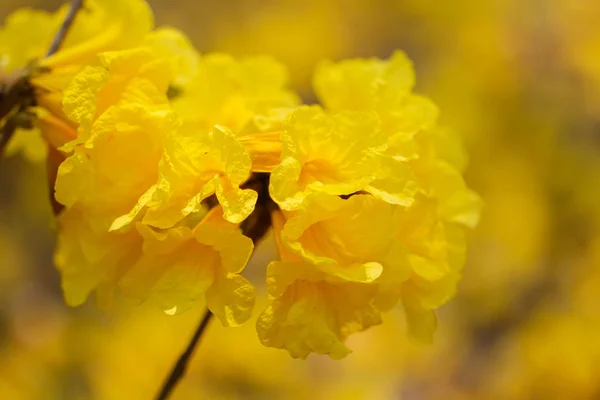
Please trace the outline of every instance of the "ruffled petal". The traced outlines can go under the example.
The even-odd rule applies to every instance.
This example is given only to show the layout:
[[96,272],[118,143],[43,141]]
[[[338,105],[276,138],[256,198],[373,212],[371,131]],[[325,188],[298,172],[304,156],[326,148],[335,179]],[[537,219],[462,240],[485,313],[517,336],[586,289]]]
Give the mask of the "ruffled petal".
[[168,137],[165,151],[160,167],[160,175],[155,194],[143,221],[148,224],[161,228],[167,228],[174,225],[190,214],[199,210],[203,200],[216,192],[218,198],[223,208],[226,219],[234,223],[242,222],[253,210],[258,195],[252,190],[240,190],[239,186],[250,176],[251,161],[248,152],[235,138],[232,132],[224,127],[215,127],[205,135],[178,131]]

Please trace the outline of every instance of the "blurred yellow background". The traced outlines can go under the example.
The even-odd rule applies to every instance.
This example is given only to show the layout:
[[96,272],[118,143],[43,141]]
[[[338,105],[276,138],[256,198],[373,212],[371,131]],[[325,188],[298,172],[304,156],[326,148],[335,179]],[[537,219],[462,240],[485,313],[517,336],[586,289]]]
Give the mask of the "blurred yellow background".
[[[290,68],[292,85],[308,103],[315,100],[311,87],[311,71],[320,60],[354,57],[387,57],[396,49],[403,49],[415,63],[418,76],[417,91],[432,98],[442,109],[442,123],[462,134],[471,158],[466,181],[485,199],[481,225],[471,234],[468,263],[456,298],[441,310],[435,344],[423,348],[408,342],[401,311],[388,314],[384,324],[349,339],[354,353],[341,362],[313,355],[306,361],[291,359],[286,352],[261,346],[251,321],[241,327],[228,329],[212,324],[175,399],[513,399],[600,399],[600,186],[600,6],[596,0],[453,0],[304,0],[152,0],[157,25],[172,25],[187,33],[201,52],[223,51],[237,55],[271,54]],[[180,316],[154,316],[142,309],[118,315],[97,311],[93,305],[71,310],[63,304],[58,274],[52,265],[53,234],[43,165],[33,165],[17,156],[0,163],[0,399],[151,399],[198,322],[203,307]],[[23,6],[54,10],[61,2],[53,0],[2,0],[0,18]],[[267,240],[246,273],[256,285],[262,285],[265,266],[273,251]]]

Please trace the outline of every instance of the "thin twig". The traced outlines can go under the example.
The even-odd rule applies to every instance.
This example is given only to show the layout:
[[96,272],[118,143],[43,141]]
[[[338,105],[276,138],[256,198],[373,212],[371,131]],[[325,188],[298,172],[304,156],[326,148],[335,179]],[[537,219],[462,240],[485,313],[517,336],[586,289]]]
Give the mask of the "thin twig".
[[83,4],[83,0],[72,0],[69,9],[65,18],[59,30],[56,34],[50,47],[47,52],[46,57],[50,56],[57,52],[64,41],[66,35],[74,20],[77,13]]
[[179,382],[184,376],[198,343],[206,329],[210,321],[213,314],[207,309],[197,329],[189,343],[186,349],[181,355],[164,384],[156,400],[167,400]]

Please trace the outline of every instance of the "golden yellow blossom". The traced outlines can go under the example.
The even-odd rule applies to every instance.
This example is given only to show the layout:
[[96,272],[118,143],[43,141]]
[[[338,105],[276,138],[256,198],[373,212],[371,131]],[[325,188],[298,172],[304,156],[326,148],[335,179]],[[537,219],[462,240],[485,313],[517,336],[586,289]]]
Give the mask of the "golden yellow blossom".
[[[205,294],[210,308],[227,325],[237,324],[248,318],[253,304],[253,289],[238,273],[244,268],[252,249],[252,241],[240,234],[237,227],[253,210],[258,195],[255,191],[238,187],[250,177],[251,160],[248,152],[229,128],[217,124],[206,130],[185,120],[166,96],[170,88],[175,86],[178,101],[189,101],[188,83],[196,79],[201,58],[191,48],[186,38],[175,30],[163,29],[150,33],[138,47],[98,54],[98,61],[84,67],[61,91],[64,115],[70,119],[77,136],[59,148],[69,155],[58,169],[55,198],[66,209],[59,216],[59,241],[55,260],[63,275],[63,286],[68,302],[73,305],[82,303],[91,291],[96,291],[100,301],[107,304],[116,300],[131,298],[138,302],[148,297],[166,312],[183,312],[201,295]],[[207,211],[203,201],[214,193],[221,206],[212,210],[209,215],[222,214],[228,221],[215,222],[217,217],[205,218],[200,225],[193,225]],[[236,91],[224,96],[243,100]],[[107,268],[104,257],[113,263]]]
[[147,206],[148,210],[142,221],[147,224],[161,228],[173,226],[187,216],[201,210],[203,200],[215,193],[224,210],[226,220],[235,223],[240,223],[253,211],[257,198],[257,193],[251,189],[243,190],[238,187],[250,177],[251,162],[247,151],[236,141],[232,132],[224,127],[216,126],[207,133],[177,130],[168,136],[163,156],[161,160],[158,184],[152,190],[151,195],[144,196],[129,217],[119,219],[112,229],[118,229],[126,222],[130,221],[143,206]]
[[238,61],[228,54],[214,53],[202,56],[195,72],[184,86],[175,86],[181,93],[173,100],[173,106],[186,124],[190,124],[193,129],[207,130],[216,125],[226,126],[238,135],[247,131],[257,130],[255,125],[260,124],[274,109],[294,107],[299,104],[298,95],[285,87],[288,81],[287,70],[283,65],[266,56],[257,56]]
[[92,290],[97,290],[100,302],[108,303],[115,291],[114,284],[141,254],[142,239],[134,229],[110,234],[109,229],[114,219],[127,212],[137,203],[139,197],[155,183],[158,176],[158,163],[163,152],[165,133],[177,128],[178,120],[170,108],[165,94],[169,73],[168,63],[154,58],[144,49],[105,53],[100,56],[100,66],[87,66],[76,76],[65,90],[63,100],[65,113],[78,125],[78,137],[64,146],[71,154],[59,167],[55,187],[55,199],[66,208],[59,216],[59,237],[55,260],[63,276],[63,287],[67,301],[73,305],[81,304]]
[[[48,133],[48,125],[56,126],[55,118],[67,121],[62,110],[61,93],[83,66],[94,61],[99,53],[124,49],[143,44],[151,46],[149,42],[154,41],[154,47],[158,48],[167,46],[157,44],[158,40],[154,37],[167,35],[159,31],[152,35],[148,36],[153,24],[152,12],[144,0],[89,0],[79,13],[58,51],[48,57],[44,57],[67,12],[67,5],[55,13],[25,9],[19,10],[7,18],[6,24],[0,32],[0,70],[17,74],[21,69],[30,68],[30,82],[36,97],[37,106],[28,110],[40,119],[33,130],[20,129],[14,136],[10,145],[12,154],[21,149],[39,159],[45,153],[34,149],[39,147],[37,138],[41,129],[45,140],[52,145],[61,145],[77,137],[68,121],[64,129]],[[25,149],[26,146],[34,146],[33,150]],[[37,27],[32,32],[31,26]]]
[[397,206],[387,204],[369,195],[356,195],[347,200],[324,194],[315,194],[306,199],[302,209],[293,213],[282,228],[283,216],[278,213],[274,216],[275,235],[279,245],[281,261],[272,261],[267,270],[267,281],[273,302],[260,316],[257,325],[260,338],[266,345],[287,349],[292,356],[304,358],[311,352],[329,355],[333,358],[342,358],[351,351],[343,344],[348,335],[381,322],[381,309],[377,308],[376,300],[381,282],[397,287],[407,280],[410,272],[401,244],[395,240],[399,227],[395,215]]
[[141,250],[142,242],[139,234],[135,231],[123,232],[116,234],[108,232],[109,224],[88,213],[82,208],[75,207],[64,210],[60,215],[58,221],[58,237],[54,260],[57,267],[61,273],[63,291],[66,302],[73,307],[85,302],[91,292],[96,291],[98,304],[106,307],[112,303],[115,292],[115,283],[119,278],[139,257]]
[[198,225],[191,229],[186,226],[177,227],[162,231],[157,231],[141,223],[137,223],[137,229],[143,237],[143,255],[125,274],[119,282],[120,291],[126,296],[157,303],[160,308],[170,314],[181,313],[193,306],[201,295],[205,295],[208,308],[219,317],[224,325],[237,325],[245,321],[250,317],[254,302],[254,287],[239,274],[244,268],[253,250],[252,240],[243,235],[237,227],[221,218],[222,212],[218,207],[212,209],[209,213]]
[[[371,184],[377,178],[384,157],[383,153],[387,145],[387,137],[381,129],[377,114],[373,112],[359,112],[347,111],[328,116],[319,106],[301,108],[291,113],[283,125],[281,163],[272,171],[270,191],[273,198],[282,208],[289,210],[298,208],[308,193],[321,192],[336,195],[348,195],[362,190],[371,191]],[[396,177],[397,187],[389,187],[390,191],[399,197],[398,201],[409,203],[414,192],[409,168],[405,167],[404,174]],[[379,188],[376,193],[384,192],[384,188]],[[389,197],[395,196],[388,192]]]
[[[293,358],[305,358],[312,352],[329,355],[332,359],[342,359],[351,352],[344,344],[345,339],[351,334],[381,323],[381,313],[370,303],[375,287],[358,283],[330,283],[322,280],[312,281],[300,276],[279,293],[273,290],[269,292],[275,299],[260,316],[257,325],[257,330],[263,344],[270,347],[287,349]],[[276,274],[278,268],[291,269],[300,269],[303,263],[280,263],[275,262],[268,267],[267,274]]]
[[399,272],[401,276],[400,281],[407,278],[408,273],[401,250],[394,239],[400,226],[395,221],[395,209],[393,205],[387,204],[369,195],[356,195],[344,200],[336,196],[314,195],[304,201],[303,208],[288,219],[281,233],[282,242],[291,250],[323,272],[346,281],[370,283],[378,279],[386,269]]
[[104,67],[87,67],[75,77],[65,91],[64,100],[66,114],[79,125],[79,137],[66,146],[74,152],[60,167],[56,184],[56,199],[65,206],[71,207],[77,204],[89,211],[105,215],[107,219],[115,218],[128,211],[156,180],[158,175],[158,162],[162,154],[166,133],[177,128],[178,121],[169,106],[164,92],[166,88],[164,75],[168,70],[166,63],[155,62],[146,51],[127,51],[105,54],[102,58]]
[[316,70],[313,79],[313,85],[316,92],[325,107],[331,111],[350,110],[372,110],[378,112],[382,120],[383,130],[387,132],[391,139],[400,134],[408,135],[421,129],[434,127],[437,116],[437,107],[429,100],[412,92],[415,82],[415,76],[411,61],[404,53],[397,51],[388,60],[374,59],[358,59],[346,60],[336,64],[328,61],[320,64]]
[[[283,244],[281,235],[285,219],[281,212],[274,212],[273,217],[273,227],[281,261],[272,261],[267,268],[267,282],[271,304],[262,312],[257,321],[257,331],[260,339],[265,346],[287,349],[294,358],[306,358],[310,352],[326,354],[335,359],[343,358],[351,352],[343,343],[350,334],[366,329],[371,326],[381,323],[381,314],[371,303],[376,291],[376,286],[357,282],[349,282],[334,276],[329,277],[314,264],[305,260]],[[369,280],[376,278],[381,272],[381,268],[375,267]]]
[[381,184],[385,187],[389,181],[395,179],[394,169],[400,162],[407,161],[415,177],[420,190],[426,192],[428,196],[440,199],[440,205],[442,217],[454,218],[471,226],[476,224],[480,201],[474,193],[467,189],[460,172],[465,167],[465,156],[458,137],[450,131],[436,127],[437,108],[430,100],[412,93],[415,80],[412,64],[405,54],[396,51],[388,61],[376,59],[343,61],[337,64],[325,62],[317,69],[314,79],[315,89],[324,105],[333,111],[347,109],[377,112],[388,141],[386,155],[390,157],[382,170]]

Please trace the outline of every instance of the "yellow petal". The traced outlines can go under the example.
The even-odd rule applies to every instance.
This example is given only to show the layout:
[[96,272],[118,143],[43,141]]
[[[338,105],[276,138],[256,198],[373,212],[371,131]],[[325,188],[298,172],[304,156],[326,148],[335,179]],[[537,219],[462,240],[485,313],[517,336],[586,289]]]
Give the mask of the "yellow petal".
[[46,159],[48,152],[47,144],[43,138],[39,129],[33,129],[29,130],[18,128],[14,133],[7,145],[5,152],[6,155],[11,156],[23,152],[27,159],[35,163],[42,162]]
[[459,172],[448,164],[440,161],[436,165],[432,178],[432,195],[440,199],[439,206],[441,215],[445,220],[455,222],[471,228],[475,227],[478,223],[483,203],[480,197],[473,191],[468,188]]
[[187,37],[177,29],[167,27],[157,29],[149,33],[144,39],[141,45],[150,47],[152,51],[158,58],[168,60],[171,67],[171,75],[176,78],[172,83],[177,86],[182,86],[186,85],[194,78],[198,71],[200,61],[200,57]]
[[337,64],[330,62],[323,63],[317,68],[313,81],[315,91],[322,102],[328,109],[335,110],[347,109],[356,110],[370,110],[390,108],[394,108],[410,93],[415,81],[414,71],[411,62],[403,52],[395,52],[388,62],[377,59],[360,59],[346,60]]
[[197,132],[177,131],[168,137],[165,151],[160,167],[160,175],[154,199],[144,219],[145,223],[164,228],[172,226],[190,214],[200,209],[202,200],[216,192],[226,217],[230,222],[239,223],[253,211],[257,196],[252,190],[240,190],[239,186],[250,176],[251,161],[248,153],[238,141],[230,130],[224,127],[214,127],[210,132],[202,134]]
[[90,66],[86,66],[82,71],[73,78],[63,93],[63,105],[65,114],[74,122],[82,126],[85,131],[90,131],[92,123],[96,115],[96,105],[100,88],[105,84],[109,76],[108,71],[102,67]]
[[216,53],[206,55],[200,59],[197,73],[185,87],[181,95],[174,99],[174,106],[184,120],[189,122],[200,130],[206,130],[215,125],[223,125],[229,127],[237,134],[248,131],[256,131],[252,124],[254,118],[281,119],[273,110],[279,108],[288,108],[299,104],[299,99],[295,94],[285,87],[287,83],[287,71],[283,65],[268,57],[261,56],[253,57],[238,61],[229,55]]
[[55,255],[55,264],[61,272],[63,290],[66,302],[72,306],[80,305],[85,301],[91,292],[101,285],[114,288],[118,279],[129,267],[135,263],[141,252],[141,243],[139,235],[134,231],[116,234],[107,232],[106,225],[94,223],[96,218],[77,209],[69,209],[61,213],[58,221],[59,227],[58,243]]
[[216,187],[216,195],[218,200],[224,211],[224,218],[228,221],[234,223],[240,223],[246,219],[253,211],[259,195],[254,190],[248,189],[243,190],[233,186],[229,180],[220,178]]
[[433,311],[424,309],[414,308],[409,305],[405,305],[405,311],[407,322],[409,336],[416,342],[424,344],[430,344],[433,342],[433,338],[437,325],[437,320]]
[[269,173],[281,162],[280,158],[282,149],[281,132],[264,132],[260,133],[250,134],[238,136],[238,140],[248,152],[252,161],[252,172],[264,172]]
[[[375,281],[386,268],[386,264],[395,262],[388,257],[392,247],[397,226],[396,226],[393,206],[366,195],[356,195],[346,200],[326,195],[314,195],[309,197],[301,210],[288,220],[281,233],[282,241],[290,249],[307,261],[314,264],[324,273],[348,281],[369,283]],[[409,268],[405,264],[404,269]]]
[[213,283],[206,293],[207,308],[219,318],[224,326],[237,326],[247,321],[250,317],[254,306],[255,296],[255,289],[245,278],[240,275],[234,274],[226,274],[222,275],[218,275]]
[[312,352],[329,355],[333,359],[342,359],[351,352],[344,343],[348,335],[366,329],[371,326],[381,323],[381,315],[368,303],[373,291],[367,285],[352,284],[334,285],[322,282],[296,281],[286,288],[282,295],[274,299],[258,318],[257,331],[261,342],[266,346],[285,349],[295,358],[305,358]]
[[188,309],[202,296],[206,296],[208,306],[222,321],[224,325],[233,325],[241,323],[249,317],[254,301],[254,288],[238,274],[245,266],[253,250],[252,241],[241,233],[237,227],[222,218],[222,211],[217,207],[210,211],[194,230],[184,226],[157,231],[141,223],[137,223],[137,228],[144,238],[144,255],[128,272],[120,281],[121,292],[127,297],[141,301],[151,301],[170,314],[182,313]]
[[381,165],[374,180],[369,185],[365,187],[366,191],[372,194],[377,198],[389,203],[408,207],[414,202],[415,196],[419,189],[416,179],[408,164],[391,157],[383,157],[381,161]]
[[50,45],[54,33],[58,28],[60,24],[60,18],[63,13],[51,14],[45,11],[22,8],[9,15],[5,20],[2,28],[0,31],[0,69],[7,72],[11,72],[17,69],[25,66],[30,62],[44,55]]
[[377,115],[373,113],[347,112],[338,113],[330,117],[320,107],[302,107],[291,113],[284,127],[283,137],[282,164],[273,170],[270,187],[271,197],[285,209],[296,209],[302,199],[312,192],[322,192],[334,195],[347,195],[364,189],[376,176],[380,164],[381,152],[386,148],[386,136],[380,131]]

